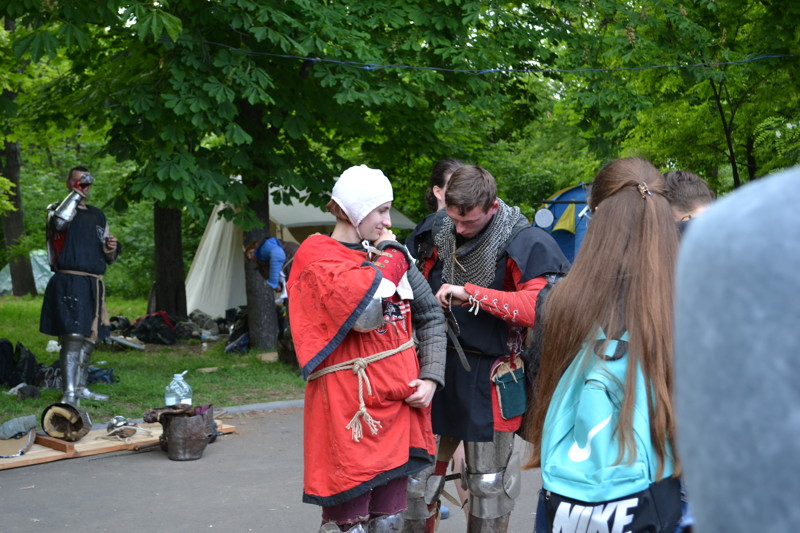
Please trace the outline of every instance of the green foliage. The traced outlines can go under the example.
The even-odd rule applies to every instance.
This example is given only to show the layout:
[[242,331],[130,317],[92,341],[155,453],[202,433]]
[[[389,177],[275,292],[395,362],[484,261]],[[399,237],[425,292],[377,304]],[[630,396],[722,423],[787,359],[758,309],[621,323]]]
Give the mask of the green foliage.
[[[164,390],[173,374],[188,370],[186,378],[193,388],[193,400],[196,405],[212,403],[216,408],[298,398],[303,396],[304,383],[295,370],[279,362],[263,362],[254,351],[239,355],[224,354],[225,336],[217,341],[193,341],[170,346],[148,345],[145,351],[122,349],[116,345],[100,345],[92,355],[92,366],[113,369],[120,382],[113,384],[92,384],[92,390],[110,395],[108,402],[83,401],[82,405],[97,424],[117,415],[139,419],[148,408],[164,406]],[[0,297],[0,322],[13,326],[4,330],[3,335],[15,344],[19,342],[33,352],[40,364],[51,365],[58,359],[58,354],[46,351],[47,342],[53,338],[38,333],[38,319],[41,306],[41,297],[28,297],[24,298]],[[40,398],[19,400],[14,396],[0,394],[0,421],[31,414],[40,415],[48,405],[60,401],[60,390],[44,389]],[[132,320],[145,313],[146,300],[129,301],[110,298],[108,304],[110,315],[125,315]]]
[[13,191],[14,186],[12,182],[5,178],[0,175],[0,217],[4,212],[9,211],[14,209],[14,205],[10,200],[9,194]]
[[[396,207],[417,220],[425,214],[423,198],[432,164],[445,156],[485,165],[498,179],[501,196],[531,215],[538,202],[564,186],[590,180],[603,161],[631,153],[649,158],[662,169],[681,168],[698,172],[721,193],[744,181],[798,162],[796,81],[799,3],[739,0],[684,3],[565,0],[531,3],[509,2],[390,0],[354,3],[311,0],[277,3],[237,0],[146,2],[115,0],[82,3],[22,0],[0,5],[0,15],[17,22],[14,32],[0,31],[0,64],[3,68],[0,120],[4,137],[23,146],[23,197],[27,232],[20,249],[43,241],[43,206],[64,196],[62,175],[73,163],[85,163],[102,179],[93,195],[125,249],[119,263],[110,268],[107,277],[110,293],[143,297],[152,285],[153,251],[151,235],[153,202],[183,210],[185,251],[195,249],[211,206],[223,200],[235,206],[235,221],[248,231],[266,223],[259,209],[271,185],[282,184],[285,203],[306,190],[315,205],[323,205],[335,177],[347,166],[363,163],[381,168],[394,183]],[[542,67],[536,76],[520,71]]]
[[[357,4],[304,1],[266,6],[258,3],[225,0],[204,4],[178,0],[157,5],[118,1],[83,6],[80,21],[66,8],[56,4],[38,13],[33,8],[15,11],[36,38],[20,37],[15,51],[36,61],[46,56],[48,39],[54,39],[73,65],[48,91],[52,104],[85,117],[92,123],[110,121],[107,148],[116,158],[136,163],[127,183],[131,199],[145,198],[186,209],[190,216],[200,218],[206,203],[227,200],[242,209],[236,217],[246,230],[258,224],[247,207],[254,200],[263,199],[269,182],[287,185],[291,195],[305,189],[319,202],[343,168],[359,161],[381,167],[397,177],[402,190],[405,178],[418,168],[417,157],[432,163],[450,149],[453,126],[464,119],[459,103],[494,119],[495,131],[513,131],[520,120],[502,108],[509,101],[498,88],[506,82],[497,75],[474,76],[423,69],[373,68],[368,65],[442,65],[455,71],[518,65],[550,50],[527,38],[533,18],[540,16],[513,2],[490,7],[480,2],[447,2],[423,3],[394,0]],[[456,135],[475,145],[483,129]],[[104,20],[104,27],[87,24],[85,20]],[[242,181],[229,181],[230,174],[244,176]]]
[[591,151],[588,142],[582,137],[571,109],[546,96],[559,90],[559,83],[532,77],[528,82],[527,88],[536,98],[531,98],[529,114],[536,117],[522,132],[509,138],[498,141],[484,163],[496,177],[500,196],[509,204],[519,206],[530,221],[536,210],[543,201],[559,190],[583,182],[591,182],[601,163]]
[[772,155],[772,159],[764,166],[768,170],[775,170],[800,163],[800,122],[797,117],[790,119],[778,116],[767,117],[756,129],[754,145],[765,152]]
[[[565,76],[567,97],[602,158],[615,157],[622,153],[645,153],[664,166],[684,168],[712,176],[731,174],[734,187],[746,178],[754,179],[770,169],[791,164],[789,159],[777,160],[767,151],[761,150],[753,143],[759,124],[772,115],[792,116],[798,104],[795,75],[798,60],[796,27],[786,22],[800,15],[797,3],[783,2],[766,4],[744,0],[726,2],[660,3],[559,2],[553,7],[571,27],[558,61],[559,66],[576,71]],[[661,65],[673,65],[668,68],[647,68]]]

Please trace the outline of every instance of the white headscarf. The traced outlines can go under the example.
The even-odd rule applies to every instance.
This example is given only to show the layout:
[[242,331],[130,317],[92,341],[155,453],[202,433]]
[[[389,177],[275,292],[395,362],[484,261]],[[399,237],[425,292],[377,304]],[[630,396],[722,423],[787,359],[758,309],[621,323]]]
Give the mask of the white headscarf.
[[393,192],[391,184],[381,170],[368,168],[365,164],[351,167],[344,171],[338,179],[332,191],[332,198],[343,210],[357,230],[359,225],[368,214],[380,205],[393,200]]

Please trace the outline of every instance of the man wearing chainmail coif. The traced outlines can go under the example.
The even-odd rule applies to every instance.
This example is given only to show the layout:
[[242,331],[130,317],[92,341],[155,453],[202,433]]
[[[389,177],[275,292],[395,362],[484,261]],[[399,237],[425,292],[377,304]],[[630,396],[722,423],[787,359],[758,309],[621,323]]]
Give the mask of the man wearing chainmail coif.
[[448,325],[458,342],[448,342],[445,387],[434,395],[432,412],[433,430],[440,438],[435,472],[427,482],[425,498],[432,514],[424,531],[432,530],[438,495],[431,499],[431,492],[440,492],[449,459],[460,440],[465,444],[466,468],[461,477],[469,492],[469,515],[467,529],[469,533],[507,531],[510,514],[519,491],[519,468],[510,464],[515,431],[519,429],[526,404],[526,391],[522,354],[528,329],[533,325],[538,292],[556,277],[565,274],[570,264],[552,237],[541,229],[532,227],[517,207],[510,207],[497,197],[495,178],[481,166],[465,165],[452,174],[445,195],[446,208],[434,224],[434,252],[424,263],[423,272],[448,317]]

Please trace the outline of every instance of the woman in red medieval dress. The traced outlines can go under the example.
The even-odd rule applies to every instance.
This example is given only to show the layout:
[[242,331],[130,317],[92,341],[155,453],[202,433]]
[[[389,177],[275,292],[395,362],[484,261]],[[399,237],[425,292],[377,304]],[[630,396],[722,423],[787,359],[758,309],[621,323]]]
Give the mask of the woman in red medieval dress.
[[361,165],[344,171],[335,184],[328,210],[338,218],[331,236],[312,235],[298,249],[288,283],[290,322],[298,361],[307,384],[304,407],[304,502],[322,505],[322,531],[378,532],[401,531],[406,500],[407,477],[433,463],[436,445],[430,422],[430,403],[436,389],[444,384],[445,339],[444,316],[426,281],[412,264],[405,247],[397,242],[391,230],[390,208],[393,195],[391,184],[381,171]]

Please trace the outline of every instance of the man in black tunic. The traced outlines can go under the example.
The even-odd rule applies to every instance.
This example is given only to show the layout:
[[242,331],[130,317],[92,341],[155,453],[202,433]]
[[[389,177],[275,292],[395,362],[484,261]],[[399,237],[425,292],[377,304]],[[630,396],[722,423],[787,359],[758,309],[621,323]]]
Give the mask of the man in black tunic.
[[[465,165],[452,172],[445,194],[445,210],[439,211],[433,225],[434,251],[424,260],[423,273],[449,317],[449,328],[459,342],[448,342],[444,389],[437,391],[432,404],[433,431],[441,437],[433,480],[423,482],[427,486],[443,484],[448,461],[460,441],[465,442],[466,482],[469,493],[468,532],[507,532],[510,514],[519,489],[519,469],[510,463],[515,432],[519,429],[526,404],[522,353],[528,330],[534,322],[538,292],[567,271],[569,263],[552,237],[541,229],[532,227],[517,207],[509,206],[498,198],[495,178],[481,166]],[[423,525],[408,520],[407,531],[423,531]],[[431,530],[432,515],[424,531]],[[435,505],[425,496],[432,512]]]
[[55,273],[46,287],[40,320],[40,332],[58,337],[61,346],[60,357],[63,396],[62,402],[78,407],[81,399],[106,400],[106,395],[91,392],[86,386],[91,354],[97,341],[107,336],[110,328],[105,305],[105,288],[103,278],[107,265],[115,261],[122,248],[115,237],[109,234],[106,218],[100,209],[86,204],[85,200],[93,183],[93,178],[86,167],[78,166],[69,171],[65,186],[71,191],[62,202],[48,205],[47,228],[48,254],[51,268]]

